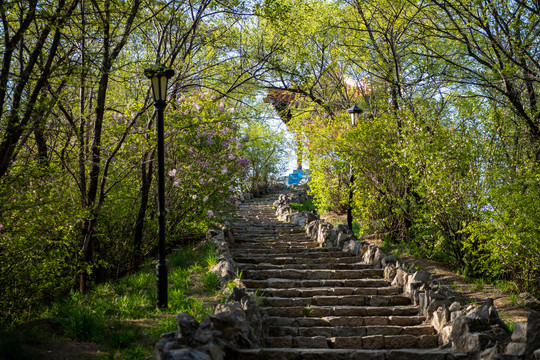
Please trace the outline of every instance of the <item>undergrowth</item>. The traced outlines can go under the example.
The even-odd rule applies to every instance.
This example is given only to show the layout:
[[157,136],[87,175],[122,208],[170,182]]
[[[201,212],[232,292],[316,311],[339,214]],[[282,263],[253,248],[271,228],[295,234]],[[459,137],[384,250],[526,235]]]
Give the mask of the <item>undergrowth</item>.
[[[54,303],[38,317],[42,319],[52,319],[59,329],[57,334],[44,334],[39,327],[30,327],[22,331],[19,326],[0,332],[0,359],[34,359],[36,355],[32,345],[47,343],[47,337],[61,337],[73,340],[91,342],[101,345],[108,350],[99,354],[99,359],[151,359],[154,345],[162,333],[175,331],[177,327],[174,315],[181,312],[189,312],[199,321],[213,310],[213,304],[205,303],[202,298],[215,297],[220,285],[218,276],[208,270],[218,262],[215,248],[208,244],[196,250],[191,246],[176,250],[168,256],[169,276],[168,309],[156,310],[156,278],[154,264],[149,262],[136,274],[98,285],[87,294],[72,292],[69,298]],[[32,333],[40,334],[35,337]]]
[[294,202],[290,202],[290,206],[294,209],[298,211],[312,211],[316,210],[316,209],[315,205],[311,199],[307,199],[309,200],[306,200],[302,203]]

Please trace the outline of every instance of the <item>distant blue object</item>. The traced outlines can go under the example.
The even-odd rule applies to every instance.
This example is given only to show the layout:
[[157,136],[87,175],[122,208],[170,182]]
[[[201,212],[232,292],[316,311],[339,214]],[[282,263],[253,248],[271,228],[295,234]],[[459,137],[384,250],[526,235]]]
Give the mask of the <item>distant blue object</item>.
[[302,178],[302,173],[300,172],[297,173],[289,174],[288,179],[288,185],[299,184],[299,183]]

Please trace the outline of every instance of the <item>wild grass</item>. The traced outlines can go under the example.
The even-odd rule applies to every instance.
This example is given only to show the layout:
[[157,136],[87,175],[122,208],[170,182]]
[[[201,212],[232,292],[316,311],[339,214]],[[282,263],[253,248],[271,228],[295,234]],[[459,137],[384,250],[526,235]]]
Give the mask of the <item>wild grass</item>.
[[[191,246],[176,250],[168,256],[169,275],[168,308],[164,310],[156,310],[156,278],[154,264],[149,262],[138,272],[113,281],[97,285],[92,291],[83,295],[74,291],[68,299],[54,303],[41,314],[40,318],[52,318],[60,329],[60,336],[74,340],[91,342],[103,345],[110,350],[99,355],[99,359],[140,359],[152,357],[154,343],[158,340],[160,334],[176,330],[175,314],[185,311],[191,314],[200,321],[214,308],[193,295],[195,286],[207,292],[201,297],[213,297],[219,288],[219,277],[208,270],[218,262],[215,247],[206,245],[197,250]],[[41,337],[23,336],[19,330],[15,329],[1,333],[0,358],[29,359],[36,357],[29,349],[27,341]],[[145,322],[144,327],[138,322]]]

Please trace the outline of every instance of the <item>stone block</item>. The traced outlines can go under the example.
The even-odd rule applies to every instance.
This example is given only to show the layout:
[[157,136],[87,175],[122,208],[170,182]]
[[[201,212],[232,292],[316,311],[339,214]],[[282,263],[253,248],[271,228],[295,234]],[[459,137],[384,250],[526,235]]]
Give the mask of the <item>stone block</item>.
[[425,349],[438,347],[439,337],[438,335],[421,335],[418,340],[418,348]]
[[418,341],[418,337],[411,335],[389,335],[384,337],[384,346],[386,349],[409,348],[416,348]]
[[328,348],[328,345],[325,337],[319,336],[315,336],[317,337],[298,337],[296,346],[299,348],[307,348],[311,349],[318,348]]
[[380,335],[376,335],[372,336],[366,336],[362,338],[362,348],[367,349],[384,349],[384,336]]

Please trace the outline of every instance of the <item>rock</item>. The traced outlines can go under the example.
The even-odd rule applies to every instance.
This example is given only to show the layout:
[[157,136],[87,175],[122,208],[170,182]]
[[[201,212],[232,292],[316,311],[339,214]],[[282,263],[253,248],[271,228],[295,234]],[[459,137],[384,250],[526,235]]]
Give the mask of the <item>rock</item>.
[[360,248],[360,244],[358,241],[352,240],[348,242],[349,248],[349,252],[353,255],[358,255]]
[[361,254],[362,258],[365,263],[371,264],[373,263],[372,261],[377,247],[374,245],[369,245],[366,251],[363,251]]
[[501,321],[495,308],[492,299],[487,299],[481,306],[476,308],[472,311],[467,314],[467,316],[475,321],[475,324],[482,324],[480,329],[475,329],[475,331],[484,330],[487,325],[499,324]]
[[418,271],[413,274],[408,276],[407,281],[404,287],[404,295],[410,295],[418,289],[424,284],[428,283],[430,280],[430,274],[425,271]]
[[396,275],[396,269],[395,265],[391,264],[390,265],[386,265],[384,269],[384,276],[387,281],[392,282],[394,278]]
[[[167,337],[168,334],[163,334],[160,338],[155,345],[155,351],[156,359],[163,359],[163,356],[170,352],[172,350],[177,349],[182,347],[182,343],[180,339],[173,337]],[[172,333],[175,335],[177,333]]]
[[419,314],[426,316],[427,314],[427,309],[429,301],[430,300],[428,295],[427,292],[423,292],[418,294],[418,300]]
[[431,277],[429,273],[426,271],[416,271],[412,276],[410,279],[410,281],[417,282],[427,283],[431,281]]
[[443,306],[448,307],[452,302],[451,300],[443,297],[442,298],[436,297],[433,296],[433,293],[431,293],[429,305],[428,305],[426,310],[426,314],[428,317],[432,315],[439,307]]
[[467,340],[467,336],[470,332],[469,324],[471,320],[465,316],[463,316],[456,319],[453,323],[452,330],[450,335],[454,342],[454,346],[458,351],[463,352],[467,352],[468,350]]
[[319,216],[310,212],[306,212],[306,225],[311,223],[319,219]]
[[439,334],[446,325],[447,325],[450,320],[450,313],[448,309],[444,306],[441,307],[440,307],[433,313],[433,317],[431,323],[432,325]]
[[221,259],[218,263],[211,268],[210,271],[217,274],[220,280],[220,283],[223,285],[235,277],[234,267],[229,259]]
[[394,286],[404,286],[406,283],[408,279],[408,274],[403,268],[399,268],[399,266],[396,270],[396,274],[393,281],[391,285]]
[[231,304],[218,304],[215,309],[213,315],[207,316],[199,326],[199,330],[204,329],[203,323],[207,318],[211,326],[210,328],[214,331],[219,331],[220,333],[219,337],[236,345],[243,348],[250,347],[251,343],[249,340],[249,329],[246,320],[246,314],[239,303],[236,302]]
[[206,233],[206,238],[207,240],[211,240],[214,237],[218,235],[221,231],[216,229],[209,229]]
[[443,327],[439,333],[439,344],[442,346],[448,345],[452,340],[452,335],[451,337],[452,330],[452,326],[450,325],[446,325],[448,326]]
[[489,336],[483,333],[473,333],[467,335],[467,347],[465,352],[467,353],[471,353],[478,352],[483,350],[487,347],[490,342],[490,340]]
[[199,326],[199,324],[193,316],[186,312],[181,313],[176,315],[176,319],[178,328],[178,337],[186,339],[187,343],[192,342],[193,337]]
[[174,349],[165,354],[158,359],[165,360],[213,360],[209,355],[203,352],[197,350],[189,349]]
[[496,347],[492,347],[490,348],[489,348],[480,353],[478,359],[481,360],[495,360],[497,359],[498,351]]
[[540,348],[540,315],[537,311],[532,310],[528,317],[526,322],[519,322],[514,325],[514,331],[511,338],[512,342],[508,346],[515,353],[511,353],[507,348],[507,353],[516,355],[523,349],[523,345],[515,345],[509,346],[512,344],[524,344],[524,353],[528,356],[532,356],[535,351]]
[[458,302],[454,302],[450,305],[449,310],[449,311],[453,312],[461,310],[461,304]]
[[525,355],[527,351],[527,347],[526,343],[515,342],[511,342],[507,345],[505,353],[509,355],[518,356],[523,356]]
[[338,232],[336,239],[335,245],[339,248],[343,248],[345,242],[350,240],[352,237],[352,235],[344,232]]
[[511,337],[512,341],[520,343],[526,343],[527,339],[527,325],[528,325],[527,321],[523,321],[521,322],[517,322],[514,324],[514,328],[513,333]]
[[385,257],[386,255],[382,252],[380,248],[377,247],[374,252],[373,258],[372,258],[371,262],[374,266],[375,269],[382,269],[383,267],[382,261]]
[[329,229],[326,236],[325,243],[331,247],[333,247],[335,241],[337,237],[337,233],[335,229]]
[[318,223],[319,220],[315,220],[307,224],[306,229],[306,235],[313,239],[313,236],[319,224]]
[[387,255],[382,259],[381,264],[383,267],[389,265],[393,265],[396,263],[397,259],[395,255],[391,254],[389,255]]

